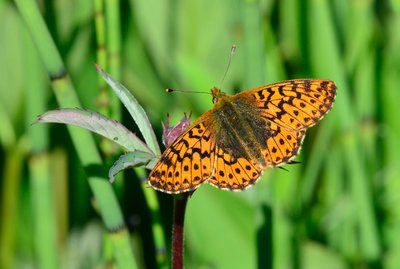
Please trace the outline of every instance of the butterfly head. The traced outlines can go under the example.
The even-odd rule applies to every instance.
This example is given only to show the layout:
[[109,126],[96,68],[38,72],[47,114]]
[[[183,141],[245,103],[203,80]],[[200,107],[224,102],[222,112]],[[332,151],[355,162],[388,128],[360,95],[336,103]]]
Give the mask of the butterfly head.
[[211,93],[213,97],[212,100],[212,102],[215,104],[216,103],[222,98],[226,96],[227,95],[218,88],[214,87],[211,89]]

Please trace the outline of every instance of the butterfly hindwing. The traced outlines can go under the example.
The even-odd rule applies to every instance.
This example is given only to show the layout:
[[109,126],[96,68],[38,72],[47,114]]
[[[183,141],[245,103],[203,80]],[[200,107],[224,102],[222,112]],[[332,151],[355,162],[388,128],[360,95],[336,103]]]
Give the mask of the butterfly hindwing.
[[301,146],[303,140],[305,135],[305,130],[301,130],[299,131],[285,128],[280,126],[273,122],[269,125],[271,136],[267,138],[266,145],[266,149],[262,149],[266,162],[267,166],[275,167],[287,163],[292,159],[299,153]]
[[212,138],[212,133],[207,124],[207,118],[203,117],[204,121],[197,121],[193,124],[165,150],[160,159],[153,169],[149,176],[149,184],[154,188],[169,193],[178,193],[193,190],[200,186],[207,179],[211,176],[214,160],[214,152],[215,142]]
[[236,191],[243,190],[248,187],[255,184],[257,180],[261,177],[263,168],[259,163],[253,161],[243,157],[233,158],[230,154],[226,153],[223,149],[217,147],[215,158],[215,166],[213,170],[213,176],[206,182],[212,185],[221,189]]

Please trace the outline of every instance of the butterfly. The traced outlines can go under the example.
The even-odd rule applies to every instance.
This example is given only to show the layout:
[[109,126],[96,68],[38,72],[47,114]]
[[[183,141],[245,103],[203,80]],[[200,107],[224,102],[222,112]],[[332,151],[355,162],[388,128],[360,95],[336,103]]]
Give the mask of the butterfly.
[[336,86],[334,82],[329,80],[307,79],[294,79],[262,86],[247,90],[234,95],[229,95],[215,87],[211,89],[214,107],[202,115],[187,128],[164,152],[149,175],[148,182],[151,187],[165,193],[176,194],[196,190],[203,182],[224,190],[240,191],[255,184],[262,175],[264,169],[268,167],[277,167],[289,162],[299,153],[307,129],[317,123],[332,108],[336,95]]

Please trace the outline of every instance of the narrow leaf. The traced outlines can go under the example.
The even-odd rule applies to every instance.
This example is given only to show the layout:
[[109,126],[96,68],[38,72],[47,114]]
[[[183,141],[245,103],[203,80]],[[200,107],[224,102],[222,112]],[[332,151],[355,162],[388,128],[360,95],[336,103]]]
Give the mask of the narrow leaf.
[[119,82],[115,80],[108,74],[104,71],[96,64],[96,69],[118,96],[121,101],[127,109],[130,114],[136,123],[142,134],[148,146],[158,155],[160,155],[160,151],[158,143],[150,122],[144,110],[135,98],[126,87]]
[[74,125],[89,130],[115,142],[130,151],[140,150],[154,156],[154,153],[133,133],[120,123],[95,112],[76,108],[66,108],[62,109],[50,111],[40,115],[35,123],[60,123]]
[[149,162],[153,159],[154,159],[154,155],[152,155],[147,152],[140,151],[136,150],[138,151],[128,152],[120,156],[120,157],[109,170],[109,179],[111,183],[113,183],[115,179],[115,175],[117,174],[128,167],[146,167]]

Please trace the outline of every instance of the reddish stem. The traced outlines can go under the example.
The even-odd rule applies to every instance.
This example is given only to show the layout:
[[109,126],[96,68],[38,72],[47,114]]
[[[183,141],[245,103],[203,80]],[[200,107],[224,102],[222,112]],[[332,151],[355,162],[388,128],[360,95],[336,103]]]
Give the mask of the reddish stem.
[[184,227],[184,221],[186,206],[188,199],[190,195],[188,192],[183,194],[174,196],[174,206],[173,217],[172,240],[172,269],[183,269],[183,249]]

